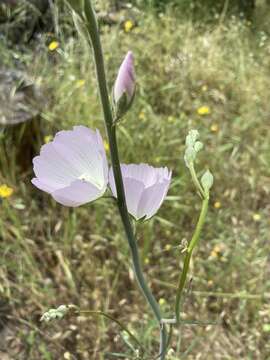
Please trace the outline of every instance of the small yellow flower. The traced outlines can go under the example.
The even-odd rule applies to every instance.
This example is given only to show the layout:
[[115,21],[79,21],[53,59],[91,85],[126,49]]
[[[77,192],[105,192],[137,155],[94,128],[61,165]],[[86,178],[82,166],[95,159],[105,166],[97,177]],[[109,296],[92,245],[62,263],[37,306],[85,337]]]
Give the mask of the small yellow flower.
[[71,360],[72,358],[72,357],[71,353],[67,351],[68,352],[65,352],[63,356],[65,360]]
[[134,26],[134,24],[131,20],[127,20],[126,22],[125,20],[124,27],[124,31],[128,33],[129,32],[131,31]]
[[2,184],[0,187],[0,197],[2,198],[6,198],[10,197],[13,193],[14,192],[13,188],[10,187],[5,184]]
[[166,304],[166,300],[164,298],[160,298],[159,301],[158,301],[160,306],[162,306]]
[[207,284],[209,285],[207,286],[212,286],[213,284],[213,280],[209,279],[211,280],[208,280]]
[[217,253],[220,253],[222,250],[223,246],[222,246],[218,244],[217,243],[214,247],[214,251]]
[[210,254],[211,259],[212,258],[216,258],[220,256],[222,251],[222,249],[220,245],[215,245]]
[[176,119],[172,116],[169,116],[167,120],[169,123],[174,123]]
[[171,244],[166,244],[165,247],[165,251],[170,251],[172,247]]
[[218,254],[214,251],[212,250],[210,254],[210,257],[213,258],[217,258],[218,256]]
[[202,89],[203,92],[206,92],[208,90],[208,86],[207,85],[203,85],[201,89]]
[[145,258],[144,261],[144,262],[146,265],[149,264],[150,260],[149,262],[149,258]]
[[257,213],[254,213],[253,215],[253,219],[255,222],[259,222],[261,219],[261,215]]
[[141,120],[145,120],[146,116],[145,118],[145,112],[142,110],[139,114],[139,119]]
[[210,114],[211,111],[209,107],[207,106],[202,106],[198,108],[197,111],[198,114],[201,115],[201,116]]
[[53,41],[49,44],[48,49],[51,51],[55,51],[59,46],[59,42],[55,41]]
[[218,124],[214,124],[216,123],[212,124],[210,130],[211,128],[211,131],[215,133],[219,131],[219,127]]
[[221,202],[220,201],[216,201],[214,204],[214,208],[219,209],[221,208]]
[[46,144],[50,142],[53,138],[52,135],[48,135],[44,137],[44,141]]
[[76,83],[76,87],[79,88],[84,86],[85,84],[85,80],[83,79],[79,79],[81,80],[77,80]]
[[109,145],[107,141],[105,139],[103,142],[105,150],[105,151],[109,151]]

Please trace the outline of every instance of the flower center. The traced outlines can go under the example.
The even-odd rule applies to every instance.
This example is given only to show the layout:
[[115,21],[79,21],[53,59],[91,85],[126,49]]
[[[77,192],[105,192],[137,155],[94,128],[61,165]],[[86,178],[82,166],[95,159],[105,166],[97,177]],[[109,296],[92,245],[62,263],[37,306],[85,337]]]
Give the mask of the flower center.
[[95,179],[90,175],[86,173],[84,173],[78,177],[78,179],[84,181],[88,182],[92,184],[99,189],[102,189],[103,185],[104,184],[100,184],[97,180],[98,179]]

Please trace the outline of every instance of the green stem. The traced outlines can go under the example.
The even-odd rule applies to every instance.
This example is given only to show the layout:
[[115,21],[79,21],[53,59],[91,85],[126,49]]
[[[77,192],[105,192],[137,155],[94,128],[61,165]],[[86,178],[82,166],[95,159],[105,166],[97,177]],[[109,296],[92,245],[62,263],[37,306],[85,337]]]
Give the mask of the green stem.
[[193,182],[201,197],[204,198],[205,196],[204,191],[197,177],[197,176],[194,166],[193,162],[192,161],[189,165],[189,169],[192,179]]
[[86,0],[85,7],[86,25],[90,36],[94,54],[100,97],[102,105],[106,128],[109,142],[112,165],[117,193],[117,202],[121,218],[131,252],[134,270],[138,282],[143,293],[155,316],[160,326],[160,359],[164,360],[166,354],[167,336],[165,326],[160,323],[162,318],[158,304],[153,295],[144,278],[141,267],[137,245],[130,220],[127,208],[120,165],[116,135],[116,131],[114,123],[107,87],[103,56],[96,18],[94,10],[90,0]]
[[175,307],[175,311],[176,321],[178,325],[180,322],[180,307],[182,296],[186,281],[187,275],[189,268],[192,253],[199,240],[202,228],[204,224],[208,208],[209,198],[210,197],[206,196],[203,201],[201,210],[197,225],[195,231],[191,240],[188,245],[185,258],[182,272],[180,276],[177,290]]

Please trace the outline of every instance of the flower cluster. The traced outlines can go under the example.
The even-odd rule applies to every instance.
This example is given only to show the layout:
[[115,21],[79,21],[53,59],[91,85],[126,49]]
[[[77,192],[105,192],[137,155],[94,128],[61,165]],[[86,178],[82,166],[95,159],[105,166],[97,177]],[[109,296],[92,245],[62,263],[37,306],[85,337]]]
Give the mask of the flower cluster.
[[[36,177],[32,179],[32,183],[38,188],[50,194],[56,201],[65,206],[76,207],[100,198],[106,191],[108,183],[114,197],[118,198],[112,169],[109,170],[104,143],[98,130],[94,131],[84,126],[76,126],[71,130],[58,132],[52,141],[48,141],[41,149],[40,154],[33,159],[34,171]],[[137,220],[151,218],[159,209],[167,193],[171,178],[171,172],[166,168],[155,168],[146,164],[122,164],[121,169],[128,212]],[[135,75],[132,54],[129,50],[118,72],[113,91],[115,110],[118,119],[125,113],[130,106],[135,92]]]
[[[35,178],[32,179],[32,183],[40,189],[52,195],[55,200],[63,205],[71,207],[76,207],[95,200],[103,195],[107,188],[108,182],[114,198],[117,198],[117,195],[112,168],[109,170],[108,164],[105,152],[104,143],[98,130],[94,131],[84,126],[76,126],[71,130],[58,132],[52,141],[42,146],[40,154],[33,159]],[[128,210],[133,217],[138,220],[143,218],[148,219],[154,215],[161,205],[167,193],[171,178],[171,172],[166,168],[155,168],[146,164],[132,164],[126,165],[122,164],[121,169]]]

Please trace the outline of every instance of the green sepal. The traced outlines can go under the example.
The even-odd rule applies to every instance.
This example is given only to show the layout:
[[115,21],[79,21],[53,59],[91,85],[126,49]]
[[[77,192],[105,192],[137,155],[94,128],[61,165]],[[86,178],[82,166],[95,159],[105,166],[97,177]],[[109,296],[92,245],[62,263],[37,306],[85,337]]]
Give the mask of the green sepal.
[[128,98],[126,92],[123,93],[121,97],[116,103],[114,99],[113,100],[113,104],[114,118],[114,122],[118,122],[126,113],[131,107],[133,103],[135,97],[136,87],[131,98]]

